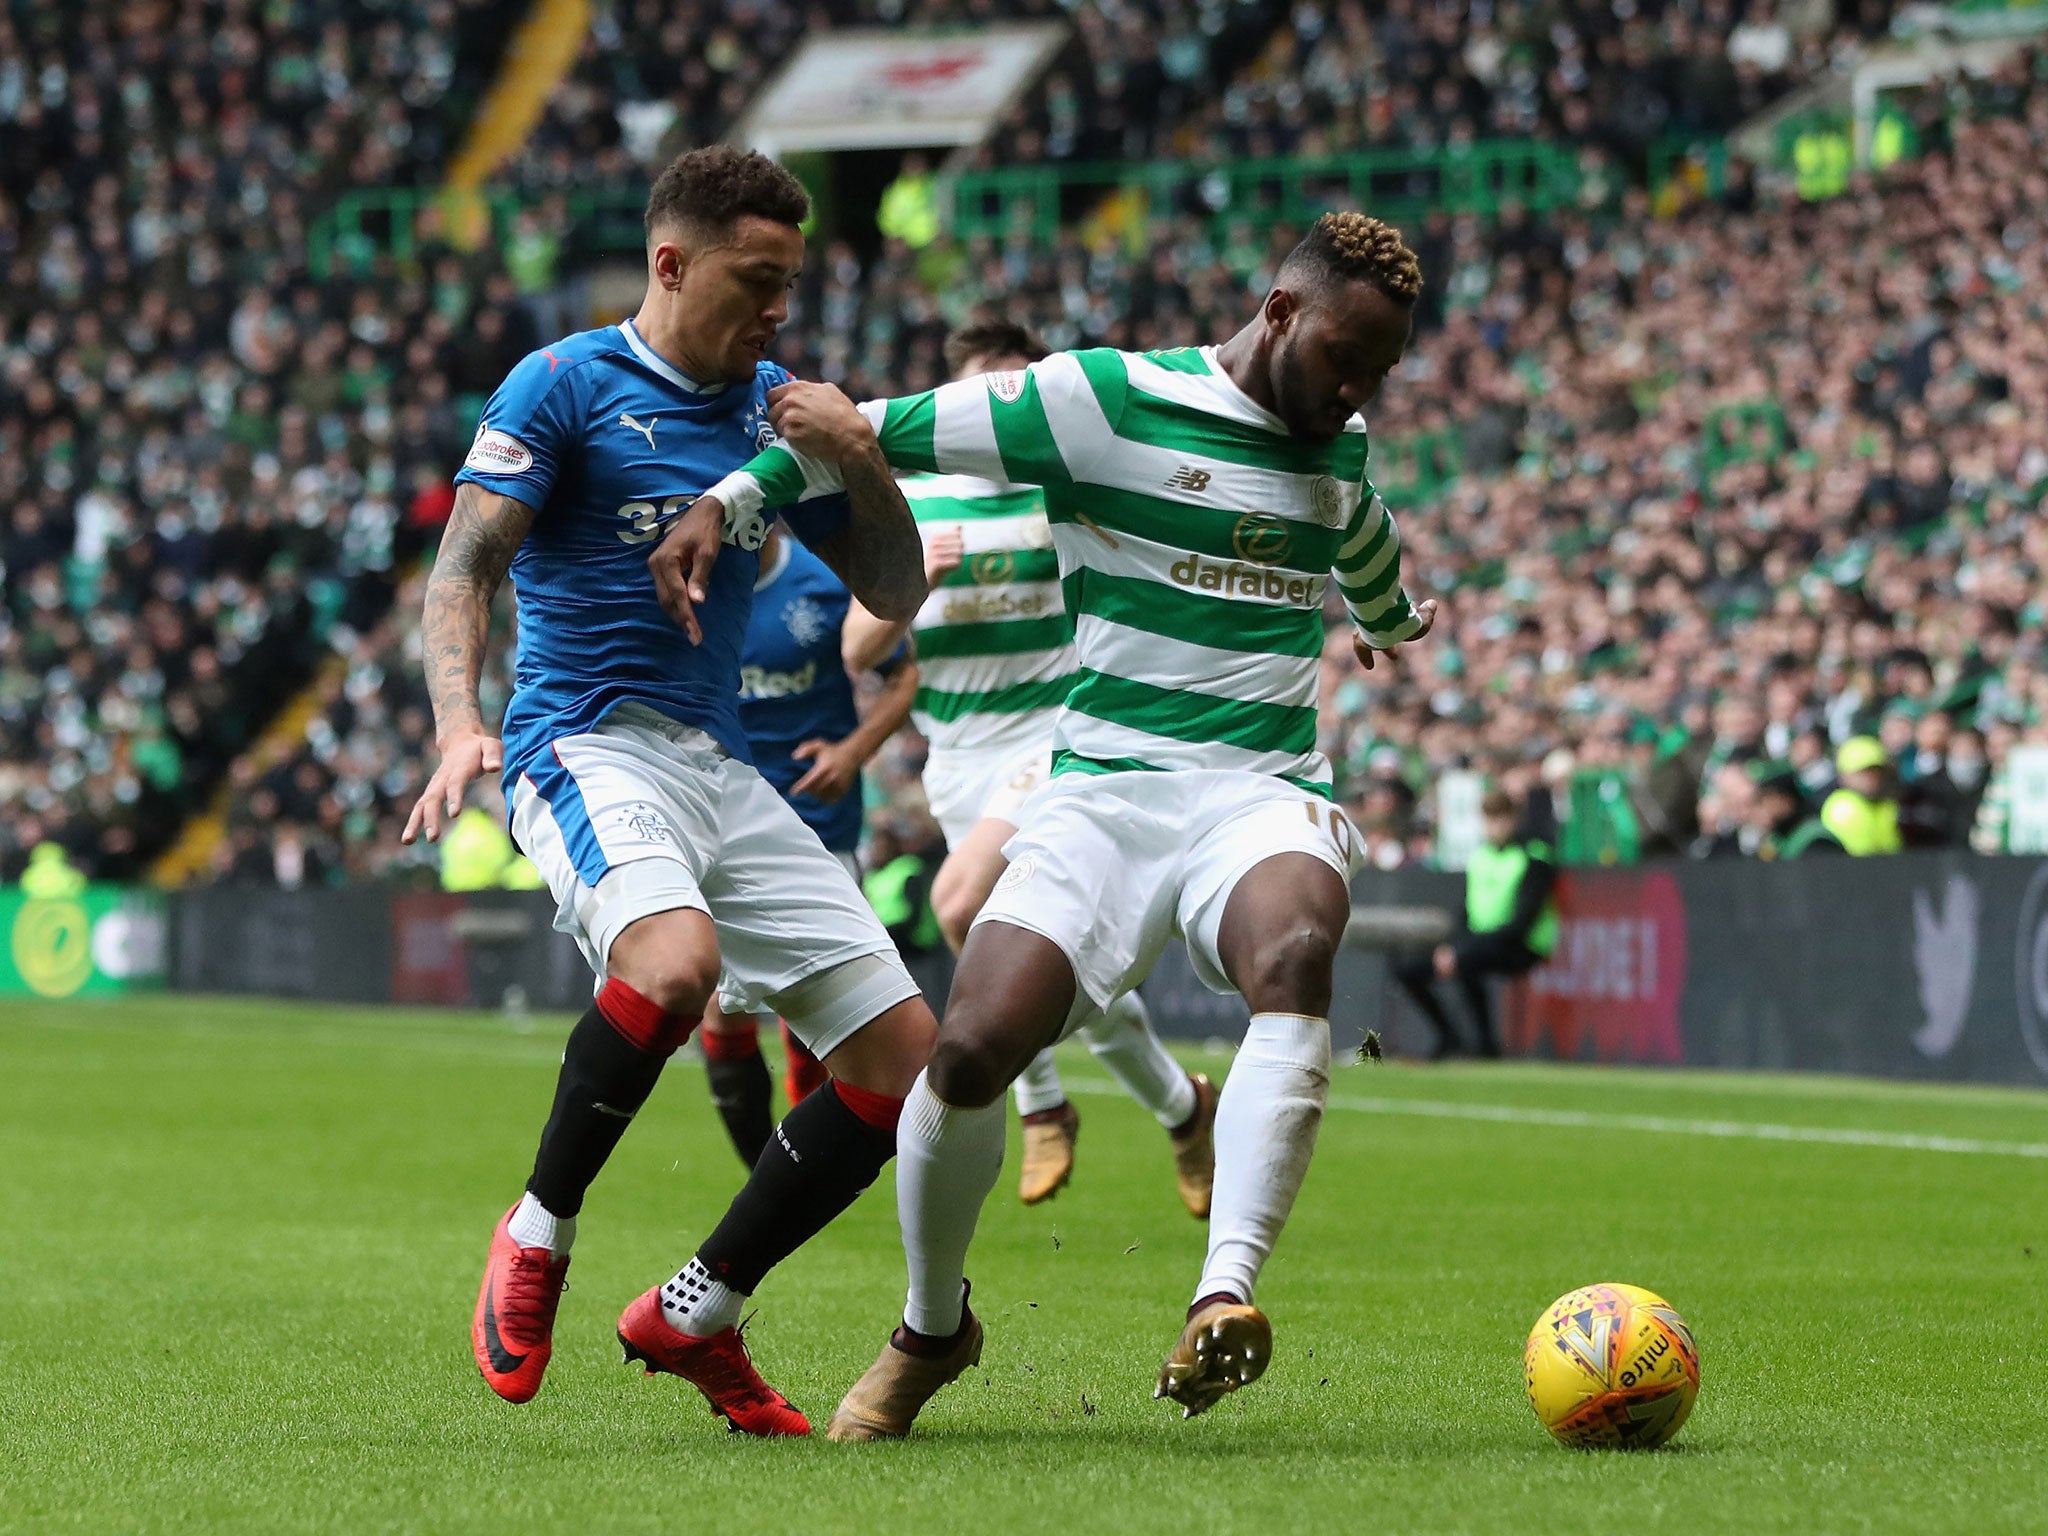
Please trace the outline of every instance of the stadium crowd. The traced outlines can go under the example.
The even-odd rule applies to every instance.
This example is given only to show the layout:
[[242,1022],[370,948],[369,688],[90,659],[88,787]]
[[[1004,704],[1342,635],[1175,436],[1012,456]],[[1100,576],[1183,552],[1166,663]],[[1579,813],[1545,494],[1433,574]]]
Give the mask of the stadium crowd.
[[[1787,767],[1817,800],[1844,741],[1876,734],[1904,795],[1908,839],[2000,845],[2004,754],[2048,722],[2040,589],[2048,542],[2034,513],[2048,484],[2048,355],[2042,342],[2048,105],[2038,60],[1988,85],[1926,160],[1818,205],[1738,173],[1718,201],[1660,219],[1639,188],[1539,221],[1510,208],[1499,222],[1434,217],[1411,233],[1429,277],[1417,343],[1372,418],[1383,466],[1419,443],[1459,473],[1404,513],[1412,585],[1449,596],[1443,630],[1390,675],[1360,673],[1335,634],[1326,661],[1323,740],[1381,865],[1429,855],[1437,774],[1468,766],[1527,791],[1595,769],[1619,776],[1649,853],[1753,851],[1758,784]],[[0,874],[49,836],[100,875],[126,875],[225,770],[233,816],[213,873],[268,882],[429,875],[430,852],[395,842],[432,750],[418,665],[416,555],[439,521],[465,434],[457,399],[487,390],[537,337],[505,254],[428,251],[420,275],[308,273],[303,214],[335,177],[409,180],[424,164],[448,59],[389,47],[390,27],[448,12],[447,0],[361,0],[386,26],[307,32],[292,12],[189,0],[162,64],[141,69],[137,30],[72,17],[46,35],[0,30],[0,262],[0,506],[9,510],[0,652]],[[835,242],[814,258],[784,337],[783,362],[864,396],[930,387],[947,327],[983,313],[1030,321],[1055,345],[1178,346],[1219,339],[1241,324],[1293,235],[1184,215],[1154,223],[1137,253],[1113,240],[892,242],[869,261]],[[617,47],[593,52],[521,170],[541,186],[628,170],[626,140],[576,128],[604,106]],[[879,819],[919,836],[918,743],[906,735],[875,766]],[[317,710],[287,752],[231,761],[286,690],[317,673]],[[1308,79],[1353,22],[1302,7],[1287,29]],[[689,65],[729,56],[715,26],[693,34],[664,90],[701,102]],[[1446,46],[1467,33],[1395,3],[1387,13]],[[618,7],[599,28],[666,23],[667,7]],[[299,56],[314,60],[319,113],[296,110]],[[79,180],[81,197],[37,196],[53,174]],[[1237,77],[1255,93],[1279,54]],[[1502,7],[1487,28],[1527,25]]]
[[1291,24],[1234,71],[1225,90],[1198,98],[1196,111],[1158,149],[1219,159],[1330,152],[1384,146],[1444,146],[1488,138],[1540,138],[1594,149],[1640,167],[1649,148],[1663,134],[1723,133],[1772,103],[1793,85],[1846,63],[1889,26],[1891,0],[1867,0],[1839,7],[1728,0],[1643,5],[1576,0],[1558,4],[1434,4],[1421,0],[1305,0],[1292,9]]
[[465,441],[449,401],[467,371],[494,376],[529,339],[509,334],[492,350],[475,340],[495,290],[341,279],[307,270],[306,224],[339,188],[437,175],[503,36],[500,0],[353,0],[323,6],[180,0],[118,7],[16,7],[0,13],[0,509],[0,875],[18,871],[29,847],[50,839],[100,876],[135,875],[265,718],[302,682],[328,626],[369,623],[388,604],[393,565],[420,545],[406,518],[446,494],[445,474]]
[[1056,68],[1021,102],[1000,138],[1013,160],[1149,154],[1163,150],[1167,133],[1227,78],[1231,62],[1264,45],[1288,16],[1279,0],[810,0],[598,0],[582,57],[504,178],[528,191],[605,186],[639,190],[652,168],[683,149],[720,139],[801,38],[829,26],[876,25],[926,27],[1054,18],[1070,20],[1074,33]]
[[1453,231],[1445,326],[1420,344],[1375,419],[1385,437],[1455,428],[1469,478],[1405,523],[1417,584],[1449,595],[1454,622],[1394,689],[1372,687],[1335,656],[1326,697],[1329,743],[1355,789],[1363,776],[1382,858],[1418,852],[1407,787],[1456,762],[1525,782],[1550,754],[1552,778],[1584,766],[1623,772],[1649,853],[1740,851],[1753,845],[1753,784],[1784,763],[1813,797],[1830,788],[1836,751],[1857,736],[1877,736],[1896,777],[1908,843],[2001,845],[1997,791],[1980,828],[1977,811],[2016,740],[2048,740],[2043,591],[2048,536],[2038,512],[2048,488],[2048,355],[2040,297],[2048,290],[2048,87],[2039,53],[1982,90],[1987,116],[1958,125],[1954,147],[1844,198],[1809,205],[1787,197],[1662,223],[1626,219],[1606,231],[1570,218],[1551,231]]
[[1052,17],[1070,22],[1072,37],[1044,78],[1017,104],[977,157],[981,164],[1188,158],[1218,162],[1385,146],[1436,147],[1487,138],[1548,139],[1641,168],[1650,145],[1666,134],[1722,133],[1804,80],[1849,62],[1890,24],[1892,0],[1819,8],[1799,0],[1704,0],[1648,5],[1572,0],[1560,6],[1397,0],[968,0],[598,0],[583,55],[504,179],[532,193],[598,186],[637,190],[650,169],[681,149],[720,138],[800,39],[830,25],[938,25]]

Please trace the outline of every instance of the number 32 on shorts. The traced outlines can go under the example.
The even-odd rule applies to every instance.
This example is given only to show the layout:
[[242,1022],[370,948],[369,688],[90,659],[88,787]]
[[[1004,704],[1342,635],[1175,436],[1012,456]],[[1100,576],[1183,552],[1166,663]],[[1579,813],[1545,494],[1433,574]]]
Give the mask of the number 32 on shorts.
[[1311,824],[1329,836],[1346,866],[1351,866],[1358,856],[1356,835],[1347,817],[1334,804],[1317,800],[1303,800],[1303,804]]

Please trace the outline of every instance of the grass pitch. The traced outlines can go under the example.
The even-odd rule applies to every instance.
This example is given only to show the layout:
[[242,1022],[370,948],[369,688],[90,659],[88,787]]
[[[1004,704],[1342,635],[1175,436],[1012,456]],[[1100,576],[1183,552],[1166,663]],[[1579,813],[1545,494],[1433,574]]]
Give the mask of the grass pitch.
[[[524,1409],[492,1398],[469,1362],[468,1325],[489,1228],[518,1191],[550,1093],[564,1020],[521,1031],[497,1017],[183,998],[0,1010],[0,1530],[855,1532],[1560,1531],[2043,1531],[2048,1513],[2048,1094],[1535,1066],[1343,1069],[1309,1184],[1259,1298],[1277,1321],[1277,1362],[1259,1385],[1188,1424],[1148,1395],[1198,1269],[1203,1234],[1172,1197],[1163,1135],[1077,1052],[1066,1062],[1085,1118],[1075,1185],[1047,1207],[1020,1208],[1007,1169],[970,1263],[990,1340],[982,1369],[940,1396],[909,1443],[853,1448],[729,1437],[684,1384],[622,1367],[611,1328],[624,1302],[683,1263],[741,1181],[694,1066],[677,1063],[589,1200],[546,1388]],[[1684,1311],[1700,1340],[1705,1385],[1693,1420],[1666,1452],[1571,1454],[1548,1441],[1521,1398],[1519,1345],[1541,1308],[1568,1288],[1610,1278],[1659,1289]],[[884,1340],[902,1290],[887,1176],[851,1213],[768,1280],[750,1337],[764,1371],[819,1422]]]

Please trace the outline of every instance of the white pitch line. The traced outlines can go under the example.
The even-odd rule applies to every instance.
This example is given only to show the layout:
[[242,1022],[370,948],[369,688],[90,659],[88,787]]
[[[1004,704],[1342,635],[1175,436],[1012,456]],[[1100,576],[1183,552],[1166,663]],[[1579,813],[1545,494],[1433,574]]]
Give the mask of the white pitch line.
[[[1333,1095],[1329,1108],[1377,1114],[1598,1130],[1616,1130],[1735,1139],[1845,1145],[1962,1154],[2048,1159],[2048,1143],[2010,1142],[1872,1130],[1566,1110],[1527,1106]],[[1123,1091],[1113,1083],[1073,1080],[1069,1090],[1095,1094],[1119,1094]]]

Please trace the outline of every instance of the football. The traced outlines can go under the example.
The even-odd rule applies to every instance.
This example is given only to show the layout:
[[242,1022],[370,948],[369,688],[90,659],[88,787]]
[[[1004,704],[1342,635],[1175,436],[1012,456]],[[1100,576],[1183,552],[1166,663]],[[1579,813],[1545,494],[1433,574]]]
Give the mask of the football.
[[1677,1310],[1657,1294],[1633,1285],[1603,1282],[1567,1293],[1545,1310],[1528,1337],[1524,1352],[1525,1385],[1537,1418],[1560,1442],[1575,1448],[1646,1448],[1664,1444],[1679,1431],[1693,1408],[1699,1385],[1699,1355],[1690,1329]]

